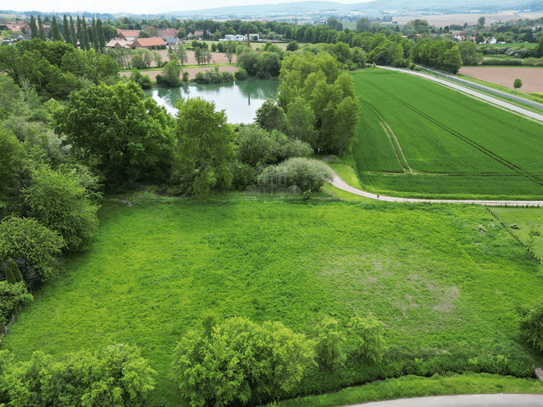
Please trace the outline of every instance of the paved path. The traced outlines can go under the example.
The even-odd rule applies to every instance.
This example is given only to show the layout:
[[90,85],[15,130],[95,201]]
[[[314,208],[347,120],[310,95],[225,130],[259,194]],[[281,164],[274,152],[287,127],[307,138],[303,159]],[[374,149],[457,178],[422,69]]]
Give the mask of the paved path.
[[415,203],[419,202],[430,203],[444,203],[467,204],[494,205],[499,206],[507,205],[510,206],[523,206],[527,205],[532,206],[543,206],[543,201],[513,201],[503,200],[499,201],[483,200],[451,200],[429,199],[403,198],[393,197],[378,195],[360,190],[348,185],[334,171],[334,178],[331,184],[340,189],[367,198],[390,202],[408,202]]
[[466,94],[477,98],[489,103],[514,112],[538,121],[543,122],[543,115],[532,111],[507,102],[503,100],[478,91],[468,87],[451,82],[426,74],[414,71],[384,66],[379,66],[379,68],[384,69],[401,72],[406,74],[410,74],[422,77],[448,87],[462,92]]
[[353,405],[348,407],[442,407],[481,407],[485,406],[492,407],[543,407],[543,395],[491,394],[484,394],[482,395],[470,395],[448,396],[426,397],[420,398],[402,399]]

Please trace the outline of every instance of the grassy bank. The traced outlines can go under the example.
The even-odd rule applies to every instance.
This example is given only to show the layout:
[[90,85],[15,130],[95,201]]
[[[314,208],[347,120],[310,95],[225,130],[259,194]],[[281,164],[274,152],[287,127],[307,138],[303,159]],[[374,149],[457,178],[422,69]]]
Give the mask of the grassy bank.
[[358,403],[405,398],[446,395],[477,394],[491,394],[495,393],[514,394],[543,394],[543,383],[535,379],[522,379],[486,374],[474,374],[456,375],[443,376],[437,375],[430,378],[411,376],[387,380],[356,387],[346,388],[336,393],[286,400],[272,405],[276,407],[338,407]]

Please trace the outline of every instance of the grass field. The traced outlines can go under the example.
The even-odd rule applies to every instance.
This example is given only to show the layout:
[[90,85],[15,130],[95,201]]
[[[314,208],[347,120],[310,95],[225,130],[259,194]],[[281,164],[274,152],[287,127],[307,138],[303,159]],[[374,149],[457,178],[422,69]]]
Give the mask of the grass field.
[[169,376],[170,354],[180,336],[192,327],[198,326],[203,310],[212,310],[225,318],[235,315],[246,316],[255,321],[279,320],[296,331],[305,333],[319,315],[328,314],[344,322],[355,312],[371,312],[385,324],[387,342],[395,354],[430,359],[446,355],[459,359],[503,355],[514,361],[530,363],[531,358],[519,343],[514,304],[530,302],[543,295],[541,267],[494,219],[484,208],[464,206],[408,205],[377,203],[315,202],[309,205],[263,198],[251,201],[220,199],[205,201],[162,199],[142,202],[128,197],[129,202],[110,202],[99,213],[101,224],[96,241],[88,252],[64,259],[60,276],[35,295],[35,301],[27,306],[3,343],[3,348],[13,351],[18,359],[28,359],[32,352],[39,349],[56,355],[85,348],[91,350],[106,344],[125,343],[137,345],[159,374],[158,385],[151,401],[152,406],[184,406]]
[[356,93],[360,100],[360,111],[357,140],[353,152],[359,177],[365,189],[372,192],[396,196],[494,199],[508,197],[519,199],[543,199],[543,126],[418,77],[394,72],[379,70],[365,70],[352,73]]
[[[525,243],[528,241],[530,229],[532,226],[538,232],[543,233],[543,208],[515,208],[498,207],[494,208],[491,208],[492,212],[497,215],[500,220],[509,228],[510,232],[517,236]],[[539,258],[543,258],[543,236],[535,236],[533,243],[533,251]],[[510,226],[516,223],[520,229],[512,228]]]

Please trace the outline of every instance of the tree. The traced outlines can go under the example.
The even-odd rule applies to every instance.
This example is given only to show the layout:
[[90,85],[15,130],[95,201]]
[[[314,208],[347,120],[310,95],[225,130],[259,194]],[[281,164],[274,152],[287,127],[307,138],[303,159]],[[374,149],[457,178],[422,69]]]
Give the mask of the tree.
[[299,49],[299,46],[297,42],[296,41],[292,41],[287,45],[286,50],[289,51],[295,51]]
[[87,165],[109,185],[115,185],[145,179],[161,179],[169,169],[171,158],[171,143],[170,126],[173,124],[165,113],[152,98],[144,99],[144,94],[137,84],[130,82],[128,84],[118,83],[112,86],[98,85],[73,93],[67,106],[54,112],[53,116],[54,120],[53,128],[56,133],[65,135],[65,143],[71,145],[74,156]]
[[53,17],[51,25],[51,29],[52,37],[53,41],[60,41],[61,37],[60,36],[59,28],[56,19],[56,17]]
[[70,16],[70,31],[69,29],[70,34],[69,36],[74,47],[75,48],[77,48],[78,38],[76,34],[75,28],[75,24],[73,20],[72,16]]
[[539,40],[536,48],[534,48],[533,53],[534,57],[539,58],[539,57],[543,57],[543,35],[542,35]]
[[484,27],[485,23],[486,20],[484,16],[483,16],[478,19],[478,24],[480,28]]
[[371,314],[364,318],[358,315],[352,317],[348,325],[348,338],[351,351],[360,359],[368,360],[377,363],[382,360],[385,348],[385,344],[383,334],[384,329],[382,323],[376,319]]
[[179,61],[179,64],[184,65],[187,63],[188,63],[188,58],[185,47],[181,44],[177,47],[177,57]]
[[292,138],[301,140],[308,143],[313,146],[317,145],[318,135],[318,131],[316,131],[314,127],[316,119],[314,113],[306,101],[301,97],[297,97],[288,105],[286,117],[287,118],[288,126],[287,134]]
[[81,20],[79,16],[77,16],[77,21],[76,25],[77,31],[77,38],[79,42],[79,45],[80,49],[84,49],[83,42],[83,36]]
[[[27,292],[28,290],[24,282],[11,283],[7,276],[7,267],[6,270],[6,280],[0,282],[0,325],[5,326],[9,323],[13,314],[16,314],[19,306],[24,300],[33,301],[33,296]],[[11,264],[16,264],[12,260]],[[3,375],[6,372],[2,372]]]
[[86,50],[89,51],[91,47],[89,38],[86,20],[84,17],[82,20],[82,35],[83,45],[81,48]]
[[283,109],[280,107],[274,99],[267,99],[256,112],[255,123],[256,124],[267,131],[277,130],[281,131],[285,131],[287,119]]
[[370,32],[371,30],[371,21],[367,18],[364,17],[357,20],[356,27],[357,31],[360,32]]
[[5,277],[7,282],[12,285],[15,285],[17,282],[16,278],[13,272],[11,265],[7,267],[5,267]]
[[226,43],[226,48],[225,50],[227,59],[228,59],[230,65],[232,62],[233,58],[235,54],[235,50],[234,45],[231,41],[228,41],[227,45]]
[[345,334],[339,325],[338,321],[331,317],[325,316],[317,324],[314,329],[314,335],[316,338],[316,348],[315,346],[317,360],[320,365],[329,368],[336,368],[342,366],[346,360],[346,356],[344,347],[346,340]]
[[98,53],[100,49],[99,43],[97,40],[96,23],[94,17],[92,19],[91,31],[92,35],[92,44],[94,49],[96,53]]
[[37,270],[44,279],[50,278],[54,273],[54,267],[56,263],[56,257],[61,253],[61,248],[65,246],[65,242],[59,233],[51,230],[44,226],[39,224],[37,220],[30,218],[9,217],[3,220],[0,224],[0,261],[3,262],[9,259],[17,259],[21,258],[29,261],[33,268]]
[[194,54],[197,64],[199,65],[204,62],[204,51],[202,48],[198,47],[197,46],[194,50]]
[[35,19],[32,14],[30,18],[31,40],[32,39],[38,38],[38,29],[37,24]]
[[99,18],[97,19],[96,28],[96,32],[97,40],[100,52],[104,50],[106,43],[104,35],[104,32],[101,19]]
[[157,51],[153,51],[153,60],[155,61],[155,65],[158,67],[160,67],[162,64],[162,58],[161,54]]
[[3,127],[0,127],[0,197],[13,185],[15,169],[19,165],[25,154],[23,146],[12,132]]
[[65,14],[63,17],[63,35],[66,43],[70,43],[72,42],[70,32],[70,28],[67,17]]
[[204,323],[204,328],[198,331],[191,331],[182,338],[173,352],[173,372],[182,394],[190,400],[190,405],[194,407],[210,403],[215,406],[224,406],[239,402],[245,404],[256,401],[289,391],[300,382],[306,369],[314,363],[313,343],[302,334],[296,334],[279,322],[266,322],[261,326],[241,317],[233,317],[218,325],[213,321]]
[[331,147],[337,152],[338,156],[342,156],[345,152],[349,152],[352,144],[355,138],[358,109],[357,99],[352,97],[346,97],[341,100],[335,109],[333,122],[334,126],[333,136],[331,138]]
[[186,100],[180,99],[175,106],[179,110],[177,115],[175,135],[174,167],[178,176],[187,174],[193,179],[192,189],[196,195],[201,196],[207,195],[211,189],[220,181],[223,187],[228,188],[232,180],[230,162],[234,154],[234,131],[227,121],[226,115],[224,111],[215,112],[215,103],[206,101],[200,98],[194,99],[190,98]]
[[46,163],[38,166],[31,171],[32,184],[22,190],[26,212],[32,217],[38,220],[41,224],[58,233],[62,236],[65,242],[65,248],[69,251],[81,251],[87,248],[98,227],[97,206],[90,200],[88,191],[81,185],[78,179],[71,174],[53,170]]
[[152,35],[148,32],[144,30],[140,31],[140,32],[138,36],[138,38],[152,38]]
[[327,22],[326,23],[327,26],[337,31],[342,31],[343,29],[343,24],[335,18],[328,18]]
[[10,268],[16,280],[16,282],[24,282],[24,280],[20,270],[17,264],[14,260],[11,260],[10,263]]
[[477,51],[477,45],[470,41],[464,41],[458,44],[458,48],[461,54],[462,64],[466,66],[469,65],[475,65],[483,60],[483,55]]
[[521,79],[518,78],[514,80],[514,85],[513,83],[514,89],[520,89],[522,86],[523,85]]
[[478,34],[476,37],[475,42],[478,44],[484,43],[484,38],[482,34]]
[[213,39],[216,41],[218,41],[222,36],[221,32],[217,29],[213,35]]
[[179,29],[177,36],[180,40],[184,39],[186,36],[186,32],[183,28]]
[[40,15],[38,15],[38,39],[39,37],[42,41],[46,41],[46,35],[42,21]]
[[166,64],[162,70],[162,75],[158,76],[157,74],[157,83],[167,86],[171,87],[175,87],[181,85],[180,75],[182,70],[180,65],[178,64],[176,60],[172,60]]

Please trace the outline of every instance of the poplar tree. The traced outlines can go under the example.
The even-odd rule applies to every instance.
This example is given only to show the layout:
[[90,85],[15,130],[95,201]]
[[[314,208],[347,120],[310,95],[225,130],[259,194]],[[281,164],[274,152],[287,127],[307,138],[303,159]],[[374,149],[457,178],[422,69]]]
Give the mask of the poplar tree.
[[66,15],[64,15],[63,20],[63,33],[66,43],[70,43],[72,42],[70,32],[70,28]]
[[[11,265],[9,265],[5,267],[5,278],[8,283],[12,284],[16,284],[17,282],[12,270]],[[12,261],[9,262],[12,263]]]
[[42,20],[40,15],[38,15],[38,36],[42,41],[46,41],[46,36]]
[[16,281],[16,282],[20,282],[24,281],[24,279],[20,270],[18,266],[14,260],[11,260],[10,263],[11,269]]
[[53,41],[60,41],[60,34],[58,26],[56,19],[56,17],[53,17],[52,21],[51,26],[52,37]]
[[36,21],[33,16],[34,15],[31,15],[30,22],[31,34],[31,38],[33,39],[38,38],[38,31]]
[[75,30],[75,24],[72,17],[70,15],[70,37],[72,44],[76,49],[77,47],[77,38]]
[[82,29],[81,23],[81,20],[78,15],[77,18],[77,38],[79,42],[79,46],[82,50],[83,48]]
[[97,31],[97,37],[99,44],[100,50],[103,51],[105,47],[105,41],[103,29],[101,20],[99,17],[97,20],[97,27],[96,25]]
[[99,43],[97,39],[97,32],[95,20],[96,19],[92,18],[92,43],[95,51],[98,53],[99,49]]
[[82,32],[83,46],[86,51],[90,50],[90,44],[87,26],[86,21],[86,20],[83,16],[82,21]]

